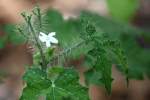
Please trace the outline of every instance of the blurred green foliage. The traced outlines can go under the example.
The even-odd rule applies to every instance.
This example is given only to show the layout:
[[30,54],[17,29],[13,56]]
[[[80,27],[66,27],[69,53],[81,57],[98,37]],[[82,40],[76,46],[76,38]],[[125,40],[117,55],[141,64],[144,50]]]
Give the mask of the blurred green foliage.
[[107,2],[108,7],[111,14],[114,19],[117,20],[125,22],[127,22],[131,21],[131,20],[134,16],[134,15],[136,12],[139,6],[140,0],[106,0]]
[[2,31],[3,33],[4,31],[4,35],[0,37],[0,49],[4,48],[5,47],[7,43],[11,43],[12,45],[16,45],[20,44],[24,42],[24,38],[21,34],[17,34],[16,29],[17,28],[13,25],[5,25],[1,27]]

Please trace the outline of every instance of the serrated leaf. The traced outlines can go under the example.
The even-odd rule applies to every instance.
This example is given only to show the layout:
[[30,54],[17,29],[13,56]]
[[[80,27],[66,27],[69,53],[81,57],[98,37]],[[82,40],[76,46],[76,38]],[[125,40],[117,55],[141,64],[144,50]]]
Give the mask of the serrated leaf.
[[23,89],[22,96],[21,95],[20,100],[38,100],[39,96],[41,96],[41,94],[45,94],[47,93],[46,90],[47,89],[51,86],[51,82],[47,79],[46,74],[47,73],[38,68],[31,68],[29,69],[28,69],[23,78],[26,83],[26,87]]
[[127,83],[128,85],[128,77],[129,79],[128,72],[129,68],[128,67],[127,59],[123,50],[121,46],[120,45],[119,41],[108,40],[104,40],[102,43],[102,44],[105,48],[106,46],[108,50],[109,48],[109,51],[113,52],[115,55],[112,56],[116,56],[116,60],[117,60],[116,64],[121,65],[117,67],[121,67],[119,69],[123,72],[126,77]]
[[28,86],[36,86],[36,84],[40,86],[41,84],[41,86],[45,86],[45,84],[49,83],[49,82],[46,77],[46,72],[45,72],[38,68],[30,68],[32,69],[28,69],[28,70],[23,77],[23,81],[24,79],[25,81],[26,82]]
[[102,73],[102,79],[101,80],[105,87],[109,95],[111,92],[111,88],[112,82],[113,78],[112,80],[112,74],[111,76],[112,69],[111,71],[112,65],[110,61],[107,61],[109,60],[105,57],[107,56],[101,55],[100,59],[98,59],[99,61],[99,63],[95,66],[98,71]]
[[79,83],[79,79],[78,74],[75,70],[71,69],[65,69],[63,73],[61,73],[57,80],[54,82],[55,86],[56,87],[51,87],[49,93],[47,95],[47,100],[89,100],[88,93],[88,92],[87,88],[82,87]]
[[87,84],[94,84],[98,85],[103,86],[105,87],[109,95],[111,92],[111,88],[112,80],[113,80],[111,76],[112,76],[111,73],[111,66],[112,66],[110,61],[108,59],[106,55],[106,53],[105,49],[103,49],[101,45],[97,45],[97,47],[96,47],[92,50],[89,51],[88,54],[94,57],[95,57],[96,61],[94,66],[91,66],[93,67],[89,70],[85,72],[85,76]]
[[19,100],[38,100],[38,99],[41,94],[41,90],[35,88],[29,87],[25,87],[23,90],[22,96],[21,96]]
[[[26,83],[26,87],[23,90],[22,96],[21,96],[20,100],[38,100],[39,97],[43,95],[47,95],[47,100],[65,100],[67,98],[71,98],[68,100],[89,100],[88,97],[88,93],[87,88],[82,87],[79,83],[79,79],[78,74],[75,70],[71,69],[65,69],[62,73],[62,69],[60,75],[58,77],[54,82],[55,86],[53,86],[52,81],[48,80],[46,76],[46,73],[41,70],[42,69],[34,68],[30,68],[32,69],[28,69],[28,70],[25,74],[23,78],[24,79]],[[58,71],[60,72],[60,70],[53,70],[50,71],[54,73],[54,72],[58,73]]]

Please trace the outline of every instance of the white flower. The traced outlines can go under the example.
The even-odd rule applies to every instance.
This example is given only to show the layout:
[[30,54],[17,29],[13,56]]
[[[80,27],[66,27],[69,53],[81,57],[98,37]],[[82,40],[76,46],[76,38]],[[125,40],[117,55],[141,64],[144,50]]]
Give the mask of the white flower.
[[50,47],[51,45],[51,43],[57,44],[58,42],[58,40],[54,37],[56,33],[54,32],[52,32],[47,35],[45,33],[41,32],[40,31],[39,38],[41,42],[45,42],[46,43],[46,47]]

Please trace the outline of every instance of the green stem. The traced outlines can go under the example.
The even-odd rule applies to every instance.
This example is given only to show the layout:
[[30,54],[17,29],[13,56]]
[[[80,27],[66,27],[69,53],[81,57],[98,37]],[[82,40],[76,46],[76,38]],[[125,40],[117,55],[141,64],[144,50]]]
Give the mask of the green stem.
[[36,42],[36,44],[40,52],[40,53],[42,60],[43,63],[42,68],[44,70],[46,70],[47,66],[45,57],[41,46],[39,42],[35,32],[31,23],[31,18],[28,17],[28,24],[32,34],[33,34],[33,36]]
[[41,15],[41,11],[39,7],[37,9],[38,17],[40,26],[40,30],[42,28],[42,24]]
[[37,16],[39,22],[40,30],[42,27],[42,22],[41,17],[42,19],[41,14],[41,10],[38,4],[36,4],[36,8],[37,9],[33,10],[33,14],[36,16]]
[[55,85],[54,81],[50,81],[52,82],[52,90],[53,100],[56,100],[55,95]]

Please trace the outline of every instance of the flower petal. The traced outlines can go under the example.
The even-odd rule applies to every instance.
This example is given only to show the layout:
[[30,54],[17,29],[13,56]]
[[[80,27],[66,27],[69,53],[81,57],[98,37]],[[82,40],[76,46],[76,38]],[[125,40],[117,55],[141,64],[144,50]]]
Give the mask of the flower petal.
[[47,37],[47,35],[45,33],[41,32],[38,34],[41,36]]
[[58,42],[58,40],[54,37],[50,37],[50,42],[53,43],[57,44]]
[[41,41],[42,42],[46,42],[46,39],[47,35],[41,32],[40,31],[39,38]]
[[46,41],[46,47],[50,47],[51,45],[52,44],[48,41]]
[[48,37],[51,37],[56,35],[56,32],[52,32],[48,34]]
[[45,42],[46,40],[46,38],[42,36],[39,36],[39,38],[41,42]]

